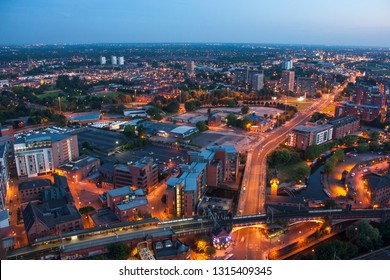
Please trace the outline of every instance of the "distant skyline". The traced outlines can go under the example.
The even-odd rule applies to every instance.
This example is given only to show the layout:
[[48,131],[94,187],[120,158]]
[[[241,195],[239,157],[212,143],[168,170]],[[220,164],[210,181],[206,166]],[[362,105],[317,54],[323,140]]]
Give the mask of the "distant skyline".
[[329,0],[320,2],[311,0],[276,0],[272,1],[254,0],[226,1],[220,0],[167,0],[161,1],[145,0],[139,1],[132,0],[0,0],[0,44],[7,44],[106,43],[253,43],[331,45],[342,46],[371,46],[390,47],[390,0],[357,1],[353,0]]

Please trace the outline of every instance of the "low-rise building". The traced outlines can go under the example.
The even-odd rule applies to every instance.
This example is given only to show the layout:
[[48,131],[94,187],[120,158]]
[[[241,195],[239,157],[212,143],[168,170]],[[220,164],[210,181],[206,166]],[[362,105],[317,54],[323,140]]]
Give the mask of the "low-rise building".
[[183,139],[188,137],[198,132],[199,131],[196,127],[186,126],[180,126],[170,131],[170,135],[171,134],[175,137]]
[[302,150],[306,150],[309,146],[322,144],[332,140],[333,134],[333,125],[329,124],[308,123],[305,125],[300,125],[295,127],[289,135],[288,144],[290,146],[295,147]]
[[80,181],[88,177],[94,173],[97,172],[100,166],[100,160],[96,158],[84,155],[59,166],[56,170],[60,175],[64,175],[69,181],[76,182]]
[[140,218],[149,212],[149,207],[147,198],[144,189],[133,189],[129,186],[123,186],[125,187],[118,188],[111,190],[107,191],[106,199],[107,201],[107,207],[114,211],[116,215],[121,222],[126,221],[134,220]]
[[335,139],[341,139],[346,136],[358,131],[360,126],[360,124],[359,119],[355,116],[348,116],[340,118],[335,118],[329,121],[329,124],[333,125],[333,134],[332,138]]
[[23,215],[24,223],[27,235],[30,242],[33,242],[36,238],[43,237],[50,235],[64,233],[83,228],[82,216],[81,215],[74,205],[69,205],[63,200],[52,200],[54,201],[43,202],[29,202],[25,209],[22,211]]
[[32,180],[20,183],[18,186],[18,188],[20,199],[22,204],[25,203],[32,201],[37,201],[41,200],[43,190],[51,187],[51,181],[48,179],[39,179],[37,180]]
[[368,188],[367,193],[369,199],[372,205],[375,205],[381,207],[389,207],[390,205],[390,175],[384,175],[382,176],[374,173],[367,176],[367,184]]

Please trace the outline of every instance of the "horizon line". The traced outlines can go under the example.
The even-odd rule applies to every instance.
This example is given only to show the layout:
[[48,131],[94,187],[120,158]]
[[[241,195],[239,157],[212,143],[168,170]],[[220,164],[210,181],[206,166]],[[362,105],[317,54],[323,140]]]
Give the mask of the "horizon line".
[[341,44],[310,43],[273,43],[239,42],[92,42],[88,43],[0,43],[0,46],[47,46],[70,45],[131,45],[135,45],[139,44],[144,45],[154,45],[152,44],[161,45],[222,45],[248,45],[279,46],[318,46],[325,47],[354,48],[386,48],[390,50],[390,46],[359,45]]

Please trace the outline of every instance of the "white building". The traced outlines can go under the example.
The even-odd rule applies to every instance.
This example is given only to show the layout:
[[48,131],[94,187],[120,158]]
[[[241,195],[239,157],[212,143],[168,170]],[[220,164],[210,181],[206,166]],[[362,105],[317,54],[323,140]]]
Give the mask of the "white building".
[[293,67],[293,60],[287,60],[283,62],[283,69],[286,70],[291,70]]
[[264,75],[263,73],[261,74],[254,74],[252,78],[252,85],[254,90],[258,91],[262,89],[263,89],[264,85]]
[[113,65],[117,65],[117,56],[111,56],[111,64]]
[[100,58],[100,63],[101,65],[105,65],[106,63],[106,57],[102,56]]
[[125,57],[121,56],[119,58],[119,65],[124,65],[124,58]]

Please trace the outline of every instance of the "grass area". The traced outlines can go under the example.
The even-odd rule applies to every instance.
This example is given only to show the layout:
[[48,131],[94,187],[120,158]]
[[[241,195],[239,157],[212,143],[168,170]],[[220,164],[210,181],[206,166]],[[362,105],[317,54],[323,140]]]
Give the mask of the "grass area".
[[332,103],[330,104],[321,111],[321,113],[333,114],[331,115],[333,115],[335,111],[335,105],[336,104]]
[[[301,161],[301,162],[282,165],[277,167],[278,174],[280,183],[286,182],[290,182],[295,179],[296,180],[300,180],[297,178],[301,176],[298,176],[301,172],[300,170],[305,169],[307,170],[307,176],[308,176],[310,172],[310,168],[305,161]],[[296,175],[297,175],[297,176],[293,176]]]
[[46,91],[42,94],[36,96],[40,99],[47,98],[55,98],[59,96],[59,94],[63,91],[59,90],[49,90],[51,91]]
[[96,94],[95,95],[99,97],[115,97],[119,96],[122,92],[119,91],[115,92],[111,92],[107,91],[109,92],[100,92]]
[[[285,104],[292,106],[296,106],[298,110],[303,110],[311,106],[315,101],[313,100],[298,101],[297,98],[289,98]],[[285,102],[285,100],[282,101]]]

